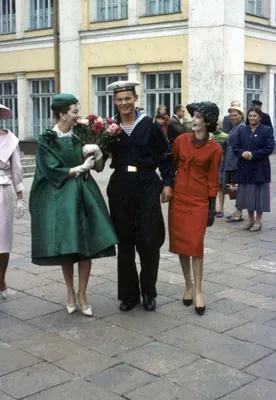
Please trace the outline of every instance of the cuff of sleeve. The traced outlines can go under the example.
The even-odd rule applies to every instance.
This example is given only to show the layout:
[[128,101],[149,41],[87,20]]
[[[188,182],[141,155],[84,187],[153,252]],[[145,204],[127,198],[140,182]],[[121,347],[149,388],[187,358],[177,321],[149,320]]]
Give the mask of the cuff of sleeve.
[[217,195],[218,192],[214,191],[209,191],[209,198],[213,198],[216,199]]
[[163,185],[164,187],[167,186],[173,187],[173,180],[174,182],[173,178],[168,178],[164,180],[163,181]]
[[24,186],[23,183],[21,183],[15,186],[15,192],[18,193],[24,190]]

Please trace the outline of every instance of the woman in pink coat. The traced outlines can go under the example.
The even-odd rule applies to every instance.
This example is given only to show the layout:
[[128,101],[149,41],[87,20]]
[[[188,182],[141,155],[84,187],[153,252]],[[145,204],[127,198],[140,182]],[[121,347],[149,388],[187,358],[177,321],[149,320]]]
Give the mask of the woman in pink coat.
[[[22,198],[23,182],[23,173],[20,161],[19,140],[11,131],[3,129],[2,131],[0,128],[0,222],[0,299],[7,299],[7,288],[5,278],[6,271],[8,266],[9,258],[12,247],[13,235],[13,187],[17,197],[16,204],[17,212],[15,217],[20,218],[24,215],[25,210],[23,196]],[[8,119],[12,117],[12,111],[8,108],[0,104],[0,121],[4,119]]]

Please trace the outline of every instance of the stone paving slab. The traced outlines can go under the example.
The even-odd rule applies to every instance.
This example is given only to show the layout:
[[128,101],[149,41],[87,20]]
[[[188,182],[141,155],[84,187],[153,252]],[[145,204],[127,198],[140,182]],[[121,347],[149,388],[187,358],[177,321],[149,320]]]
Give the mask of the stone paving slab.
[[270,399],[272,400],[275,398],[276,390],[276,384],[270,381],[262,379],[256,379],[256,380],[229,394],[222,398],[221,400],[242,400],[240,399],[258,400]]
[[133,366],[145,371],[151,374],[159,376],[165,374],[185,365],[189,364],[199,359],[199,356],[176,348],[172,346],[163,343],[155,342],[150,343],[119,355],[117,358],[122,361]]
[[[30,216],[28,211],[21,220],[15,220],[14,248],[10,258],[7,280],[9,287],[9,299],[5,301],[0,300],[0,371],[5,369],[0,379],[0,400],[20,399],[45,400],[86,400],[91,398],[95,400],[207,400],[224,399],[240,400],[275,399],[276,353],[275,348],[276,326],[276,244],[276,155],[271,158],[274,173],[271,187],[272,199],[271,213],[264,215],[262,231],[253,234],[242,230],[242,224],[228,224],[225,219],[216,220],[214,226],[207,229],[205,241],[204,279],[203,286],[207,311],[201,318],[195,312],[194,306],[188,307],[183,306],[184,282],[178,256],[168,252],[168,235],[161,250],[160,270],[157,288],[159,294],[155,313],[145,313],[141,304],[129,313],[122,313],[118,310],[116,257],[98,259],[93,262],[88,289],[88,300],[92,304],[94,313],[93,318],[87,318],[79,310],[71,316],[66,312],[67,292],[60,266],[48,267],[32,265],[30,257]],[[106,169],[95,177],[104,193],[110,171]],[[225,216],[232,212],[234,204],[226,197]],[[27,201],[31,178],[25,181],[25,196]],[[167,205],[162,205],[166,223],[168,209]],[[78,280],[78,269],[74,269],[76,291]],[[140,261],[138,255],[135,262],[140,270]]]
[[6,343],[0,342],[0,376],[2,376],[29,366],[36,364],[42,360],[35,356],[29,354]]
[[181,322],[169,317],[162,315],[158,313],[150,313],[146,312],[142,308],[135,308],[132,313],[118,313],[104,319],[104,321],[108,322],[114,325],[120,326],[123,328],[129,329],[139,333],[144,336],[151,337],[160,333],[181,325]]
[[34,318],[43,315],[47,314],[63,309],[63,307],[59,305],[31,296],[27,296],[22,298],[1,303],[1,309],[6,313],[17,318],[22,320],[26,320]]
[[234,368],[241,369],[257,361],[272,352],[272,350],[253,343],[245,342],[231,337],[224,334],[217,333],[200,327],[195,327],[187,324],[178,328],[174,328],[169,331],[156,336],[155,339],[190,352],[197,354],[205,358],[216,361]]
[[276,382],[276,354],[275,352],[270,355],[266,357],[265,357],[259,361],[245,369],[244,371],[250,374]]
[[137,333],[100,320],[94,320],[89,324],[89,328],[86,324],[85,328],[75,328],[57,333],[62,337],[102,353],[110,356],[114,356],[123,352],[150,342],[153,341]]
[[131,366],[122,363],[114,366],[103,371],[94,374],[86,378],[86,380],[97,385],[104,389],[115,393],[121,395],[123,395],[149,383],[156,379],[154,376],[147,373]]
[[151,400],[155,399],[162,400],[207,400],[207,397],[201,395],[195,392],[183,387],[176,384],[165,379],[159,379],[135,390],[132,392],[127,394],[124,398],[131,400]]
[[17,340],[21,340],[29,337],[42,331],[39,329],[25,322],[11,316],[7,315],[5,321],[6,322],[1,323],[0,326],[0,340],[4,341],[5,342],[9,342],[9,343]]
[[82,378],[86,378],[88,376],[100,371],[104,370],[113,366],[120,363],[120,360],[114,357],[110,357],[92,350],[89,350],[79,354],[69,355],[65,357],[61,360],[54,363],[56,365],[65,370]]
[[186,387],[210,398],[218,398],[238,388],[255,379],[254,376],[236,370],[236,369],[228,367],[213,361],[207,360],[199,360],[191,364],[183,367],[166,375],[166,377],[179,385]]
[[40,363],[28,368],[25,368],[7,375],[0,377],[0,390],[16,399],[21,399],[51,387],[71,380],[73,377],[72,375],[56,367],[51,364],[44,362],[46,363]]
[[87,350],[84,346],[82,346],[60,337],[52,333],[43,332],[33,335],[27,339],[25,339],[11,343],[13,346],[26,351],[39,357],[49,362],[54,362],[59,360],[69,354],[81,353]]
[[97,386],[79,379],[76,379],[72,381],[52,388],[27,398],[24,400],[86,400],[90,399],[97,400],[118,400],[122,398],[110,392],[107,392]]

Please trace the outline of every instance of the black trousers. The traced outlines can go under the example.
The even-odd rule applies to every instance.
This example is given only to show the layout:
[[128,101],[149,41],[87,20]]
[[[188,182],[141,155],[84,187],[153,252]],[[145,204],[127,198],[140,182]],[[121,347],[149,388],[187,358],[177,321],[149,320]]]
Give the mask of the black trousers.
[[[140,300],[140,293],[155,297],[157,296],[156,285],[160,256],[160,248],[164,242],[165,238],[165,230],[160,201],[160,194],[162,190],[162,183],[155,171],[148,171],[133,172],[115,171],[111,177],[107,189],[111,217],[119,240],[118,249],[118,299],[122,301],[131,301],[135,302]],[[140,280],[140,286],[135,260],[135,253],[136,249],[139,255],[141,267]]]

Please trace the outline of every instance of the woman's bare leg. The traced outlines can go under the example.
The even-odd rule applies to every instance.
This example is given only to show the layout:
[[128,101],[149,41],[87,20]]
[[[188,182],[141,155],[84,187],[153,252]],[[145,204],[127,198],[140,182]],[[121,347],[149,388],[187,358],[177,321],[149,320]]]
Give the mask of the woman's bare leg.
[[92,264],[91,260],[85,260],[80,262],[79,262],[78,266],[79,274],[79,288],[78,295],[81,307],[83,308],[88,307],[88,305],[86,295],[87,284],[88,284]]
[[203,257],[192,257],[192,263],[194,276],[195,290],[195,305],[197,308],[200,307],[204,307],[205,303],[204,302],[202,290],[203,267]]
[[193,283],[191,277],[190,257],[185,255],[179,255],[180,262],[181,264],[184,277],[185,281],[186,287],[184,295],[184,299],[187,300],[193,299]]
[[66,265],[62,265],[62,269],[65,281],[67,287],[68,295],[68,305],[72,305],[72,306],[76,304],[76,297],[74,287],[74,266],[73,264],[70,264]]

